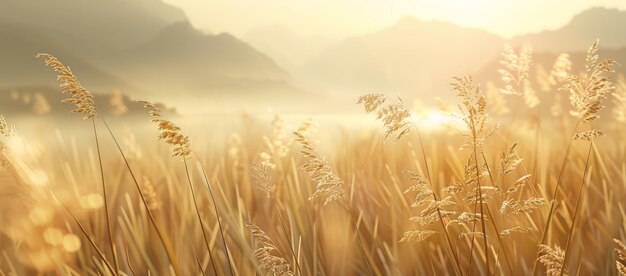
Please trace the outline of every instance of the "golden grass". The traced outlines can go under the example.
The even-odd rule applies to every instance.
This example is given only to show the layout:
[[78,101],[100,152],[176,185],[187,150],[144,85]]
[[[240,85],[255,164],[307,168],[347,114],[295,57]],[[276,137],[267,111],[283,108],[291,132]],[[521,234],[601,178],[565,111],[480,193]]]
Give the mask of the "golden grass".
[[[623,125],[624,82],[613,77],[613,61],[599,59],[597,41],[590,49],[586,61],[570,60],[568,55],[560,55],[550,73],[543,74],[543,84],[559,97],[570,97],[570,108],[562,104],[560,113],[552,106],[554,116],[538,117],[537,107],[542,105],[524,83],[533,81],[531,50],[505,50],[502,75],[505,94],[491,95],[470,77],[454,78],[451,91],[459,96],[458,112],[446,107],[445,112],[456,114],[462,128],[425,129],[402,100],[372,93],[358,98],[366,113],[375,113],[384,128],[343,126],[345,132],[316,131],[313,121],[298,122],[276,116],[273,120],[245,117],[240,125],[233,126],[233,136],[219,138],[183,133],[180,126],[165,118],[156,106],[145,102],[150,114],[121,138],[113,134],[119,123],[109,124],[95,108],[94,98],[59,60],[49,55],[42,55],[48,65],[54,67],[75,111],[92,120],[91,125],[73,129],[61,125],[57,135],[28,140],[20,147],[15,147],[16,131],[1,117],[0,220],[0,275],[172,275],[455,275],[543,275],[624,275],[626,227],[626,132]],[[159,144],[144,127],[150,118],[157,124]],[[570,73],[572,63],[586,63],[583,74]],[[500,110],[514,110],[505,117],[492,116],[493,104]],[[610,96],[616,104],[608,113],[601,109]],[[524,106],[506,104],[521,98]],[[98,130],[104,127],[109,136],[100,136]]]

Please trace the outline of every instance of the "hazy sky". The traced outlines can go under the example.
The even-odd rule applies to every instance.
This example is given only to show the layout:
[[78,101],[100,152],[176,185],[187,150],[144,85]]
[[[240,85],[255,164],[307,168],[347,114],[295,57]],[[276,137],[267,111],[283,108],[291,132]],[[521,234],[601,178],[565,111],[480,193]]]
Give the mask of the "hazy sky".
[[411,15],[424,19],[437,19],[449,21],[466,26],[481,27],[506,37],[549,28],[557,28],[567,23],[573,15],[585,9],[596,6],[614,7],[626,9],[626,0],[433,0],[429,1],[421,0],[163,0],[169,3],[183,8],[196,27],[213,32],[229,32],[239,36],[254,28],[278,24],[283,25],[303,34],[316,34],[340,36],[369,32],[391,24],[405,15]]

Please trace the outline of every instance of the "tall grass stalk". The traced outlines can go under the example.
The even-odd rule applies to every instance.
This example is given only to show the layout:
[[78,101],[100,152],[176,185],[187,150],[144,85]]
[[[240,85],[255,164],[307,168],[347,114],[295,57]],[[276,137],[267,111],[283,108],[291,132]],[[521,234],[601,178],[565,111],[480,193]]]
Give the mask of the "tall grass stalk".
[[[541,239],[539,244],[544,244],[546,243],[550,226],[556,207],[558,200],[558,194],[565,170],[573,141],[573,137],[577,131],[580,122],[578,122],[574,128],[567,145],[563,161],[560,166],[559,173],[555,187],[552,196],[551,204],[545,224]],[[535,276],[538,266],[539,262],[540,250],[537,250],[537,254],[534,262],[532,271],[531,276]]]
[[368,269],[369,275],[375,275],[373,272],[372,267],[370,263],[368,255],[366,254],[365,247],[362,240],[359,229],[358,224],[355,218],[354,217],[351,205],[348,199],[344,196],[343,199],[344,203],[346,206],[348,211],[348,215],[349,215],[356,233],[357,239],[357,240],[362,257],[366,262],[367,267]]
[[177,260],[170,241],[169,239],[161,229],[158,225],[154,216],[151,210],[143,192],[137,179],[129,163],[127,158],[122,149],[116,137],[106,121],[102,116],[100,118],[114,142],[118,151],[123,159],[126,167],[129,172],[141,199],[142,204],[144,206],[150,222],[154,228],[166,252],[166,254],[174,271],[178,275],[183,275]]
[[96,145],[97,152],[99,164],[103,197],[105,217],[107,232],[109,240],[109,244],[112,256],[114,262],[115,272],[119,271],[119,266],[114,245],[114,241],[113,237],[112,230],[109,213],[109,205],[107,197],[107,191],[105,181],[104,171],[102,161],[100,146],[97,130],[95,122],[95,118],[91,118],[93,129],[94,137]]
[[[218,275],[218,273],[215,265],[211,248],[210,244],[207,237],[207,233],[199,210],[196,196],[194,187],[193,186],[189,172],[187,161],[187,157],[183,156],[183,161],[188,182],[193,201],[194,207],[200,227],[201,227],[202,235],[210,260],[215,275]],[[200,265],[201,272],[204,274],[204,271]],[[196,255],[195,248],[194,250],[194,255]]]
[[588,172],[590,165],[590,160],[592,156],[593,140],[590,144],[588,152],[585,163],[585,167],[581,182],[579,186],[579,190],[575,207],[574,215],[573,216],[571,225],[569,230],[565,248],[564,250],[565,254],[563,258],[563,264],[561,268],[560,275],[563,276],[567,265],[568,258],[571,253],[570,247],[571,245],[571,240],[574,234],[574,233],[579,211],[579,207],[584,189]]
[[[454,248],[449,234],[439,207],[437,207],[436,210],[439,221],[451,254],[453,258],[458,275],[463,275],[463,271],[457,256],[454,251]],[[432,194],[433,198],[436,202],[439,200],[434,188],[426,155],[425,150],[420,132],[415,121],[411,120],[416,130],[417,135],[420,146],[421,151],[427,177],[428,180],[431,186]]]
[[288,232],[281,214],[278,208],[276,202],[274,205],[274,209],[276,213],[278,216],[281,227],[284,233],[289,244],[289,248],[294,258],[294,263],[296,267],[296,269],[300,275],[303,275],[299,264],[299,257],[295,252],[291,238],[289,232]]
[[218,227],[223,245],[224,246],[231,275],[234,275],[234,270],[232,266],[232,262],[231,255],[226,242],[220,215],[214,194],[207,174],[203,164],[200,161],[199,157],[195,152],[194,154],[200,163],[200,166],[207,190],[214,208],[214,214],[218,223]]
[[74,214],[64,202],[64,201],[59,198],[54,191],[50,191],[59,202],[60,202],[63,207],[70,215],[85,237],[86,237],[90,244],[97,253],[106,266],[109,271],[114,275],[118,275],[118,273],[107,260],[104,254],[96,244],[92,238],[87,232],[84,226],[80,222]]

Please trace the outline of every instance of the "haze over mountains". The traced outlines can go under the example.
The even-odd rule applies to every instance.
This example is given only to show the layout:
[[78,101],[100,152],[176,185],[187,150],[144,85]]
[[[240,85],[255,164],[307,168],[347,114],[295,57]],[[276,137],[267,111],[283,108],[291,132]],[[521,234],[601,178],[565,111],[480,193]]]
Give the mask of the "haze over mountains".
[[115,0],[109,1],[53,0],[29,1],[8,0],[0,2],[0,65],[0,76],[0,87],[3,91],[56,86],[54,74],[34,57],[37,52],[45,52],[57,56],[77,74],[85,86],[97,93],[107,93],[114,89],[121,89],[124,93],[137,97],[181,103],[181,99],[198,102],[198,98],[218,100],[220,96],[245,94],[251,99],[267,93],[282,94],[292,94],[301,93],[289,83],[290,76],[271,59],[242,41],[228,34],[206,34],[193,28],[180,10],[156,0]]
[[[400,94],[409,99],[418,98],[427,102],[435,97],[453,97],[448,85],[451,77],[474,73],[478,73],[482,80],[498,81],[497,64],[504,45],[508,43],[515,47],[529,44],[534,50],[536,63],[550,68],[560,52],[583,52],[599,37],[601,48],[612,49],[610,56],[622,64],[626,61],[626,37],[621,26],[626,26],[626,12],[613,9],[593,8],[574,16],[571,22],[559,29],[521,36],[508,40],[483,30],[458,26],[447,22],[425,21],[408,16],[400,20],[394,25],[372,33],[348,38],[330,47],[317,56],[301,64],[300,77],[311,80],[331,93],[343,93],[352,96],[368,92],[377,92]],[[492,69],[488,75],[487,68]]]
[[[53,73],[34,57],[37,52],[46,52],[57,56],[77,74],[85,86],[100,94],[118,89],[135,98],[165,101],[204,110],[211,104],[223,111],[239,112],[250,104],[271,108],[277,103],[294,106],[310,104],[312,99],[323,101],[332,97],[349,99],[363,93],[374,92],[402,95],[409,100],[416,98],[427,101],[436,96],[453,96],[448,87],[450,77],[474,72],[479,80],[496,80],[497,61],[505,43],[515,46],[529,43],[535,50],[536,63],[548,66],[561,51],[582,52],[598,37],[601,41],[601,47],[611,49],[610,55],[622,64],[626,64],[626,40],[622,28],[626,23],[626,12],[612,9],[594,8],[574,16],[570,23],[558,29],[525,35],[508,40],[483,30],[458,26],[447,22],[425,21],[408,16],[400,19],[394,24],[366,34],[341,39],[319,36],[303,36],[285,26],[260,27],[239,38],[226,33],[212,34],[197,30],[190,24],[182,11],[158,0],[41,0],[37,1],[3,0],[0,8],[0,91],[25,90],[55,91],[56,84]],[[325,108],[341,109],[343,104],[325,104]]]

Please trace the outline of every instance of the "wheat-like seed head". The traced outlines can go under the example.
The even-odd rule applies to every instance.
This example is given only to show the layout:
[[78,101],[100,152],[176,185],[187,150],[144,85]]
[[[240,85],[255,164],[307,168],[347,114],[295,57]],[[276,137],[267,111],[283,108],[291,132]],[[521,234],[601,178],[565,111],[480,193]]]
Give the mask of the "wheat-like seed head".
[[561,53],[557,58],[550,72],[549,80],[551,85],[557,85],[561,83],[566,80],[569,76],[571,71],[572,63],[570,59],[570,55],[566,53]]
[[523,95],[523,91],[520,91],[525,80],[528,80],[530,68],[532,61],[532,49],[529,47],[523,47],[517,54],[510,45],[505,45],[504,51],[502,55],[502,59],[500,62],[504,68],[497,70],[501,75],[501,79],[505,84],[505,88],[500,91],[504,94]]
[[256,247],[253,253],[255,257],[259,261],[262,268],[268,271],[271,275],[290,276],[295,275],[291,269],[289,263],[282,256],[280,252],[268,235],[264,231],[254,224],[246,222],[245,226],[251,230],[251,234],[255,242]]
[[315,191],[309,198],[310,201],[319,198],[324,199],[324,206],[335,200],[343,198],[344,193],[342,188],[344,181],[336,175],[326,160],[318,156],[317,150],[313,147],[312,142],[308,140],[305,136],[298,132],[294,132],[296,142],[300,144],[302,148],[299,154],[308,159],[306,163],[303,164],[299,167],[305,171],[316,185]]
[[615,248],[615,252],[617,253],[616,267],[618,271],[619,274],[623,276],[626,275],[626,245],[621,241],[617,239],[614,239]]
[[457,93],[457,96],[461,98],[461,102],[458,106],[461,113],[459,117],[465,124],[470,132],[468,136],[469,138],[460,147],[460,149],[473,148],[480,150],[485,139],[492,134],[495,129],[487,129],[487,122],[488,117],[487,110],[487,103],[486,98],[479,85],[475,83],[470,76],[465,76],[463,77],[454,77],[451,85],[452,89]]
[[409,133],[413,125],[410,112],[405,106],[401,98],[399,97],[394,101],[387,99],[387,97],[381,94],[368,94],[359,97],[357,104],[362,104],[367,114],[368,113],[376,112],[378,120],[382,121],[384,126],[386,129],[386,133],[385,140],[396,134],[396,141],[400,139],[404,136]]
[[454,215],[456,212],[447,210],[444,208],[455,205],[455,202],[451,201],[451,195],[441,200],[435,200],[433,197],[433,191],[429,188],[428,181],[417,173],[409,171],[403,172],[409,174],[409,178],[414,184],[407,189],[404,193],[416,193],[414,201],[411,206],[413,208],[418,208],[421,210],[418,216],[411,217],[410,219],[422,227],[425,227],[431,225],[439,219],[439,213],[443,217]]
[[489,112],[498,116],[502,116],[511,112],[509,108],[505,97],[492,82],[487,82],[486,97],[490,107]]
[[572,139],[577,140],[581,140],[592,141],[597,138],[602,137],[606,136],[605,135],[603,132],[599,130],[593,129],[593,130],[576,133],[572,138]]
[[532,197],[524,200],[510,199],[504,200],[499,211],[504,214],[508,213],[516,215],[519,214],[527,214],[532,212],[539,207],[546,204],[546,200],[544,198]]
[[510,45],[505,45],[505,49],[500,62],[503,66],[503,68],[498,70],[501,75],[501,80],[505,83],[505,87],[499,91],[503,94],[506,94],[522,96],[523,100],[530,109],[538,105],[540,101],[531,85],[529,78],[529,74],[532,62],[532,49],[529,47],[523,47],[517,54]]
[[10,125],[8,125],[3,115],[0,115],[0,135],[7,137],[11,137],[16,135],[16,131],[14,126]]
[[558,245],[553,248],[542,244],[539,245],[540,249],[539,254],[538,261],[542,263],[547,269],[547,274],[549,275],[556,276],[560,275],[563,265],[565,253]]
[[161,109],[155,105],[149,102],[145,101],[138,101],[147,109],[149,114],[152,117],[151,121],[156,123],[159,131],[158,139],[164,140],[169,145],[173,146],[173,156],[180,156],[185,157],[191,155],[191,149],[190,140],[187,136],[183,135],[181,128],[172,122],[168,120],[163,117]]
[[500,165],[501,173],[505,174],[505,175],[510,173],[512,172],[522,163],[523,159],[519,158],[516,151],[517,143],[513,143],[509,148],[508,150],[502,153],[500,161]]
[[258,189],[266,193],[267,197],[270,198],[272,197],[275,187],[272,183],[271,176],[268,171],[269,165],[265,162],[262,161],[252,164],[251,176],[253,185]]
[[500,233],[500,235],[504,237],[506,236],[510,236],[511,234],[518,233],[524,234],[526,233],[530,233],[535,231],[533,228],[525,226],[516,226],[514,227],[502,230]]
[[469,224],[469,223],[476,222],[481,220],[481,218],[487,219],[486,216],[483,216],[479,213],[462,212],[461,214],[456,217],[456,218],[451,220],[446,223],[446,229],[451,226],[454,225],[465,226]]
[[99,114],[96,108],[93,95],[85,88],[81,84],[75,75],[71,71],[69,68],[62,64],[60,60],[53,56],[48,54],[41,53],[37,54],[37,58],[43,58],[45,65],[53,68],[57,75],[57,79],[59,82],[64,94],[68,94],[70,97],[61,101],[65,103],[73,104],[76,108],[70,112],[85,115],[84,119],[89,119],[100,115]]
[[[604,108],[603,103],[609,93],[615,88],[612,82],[606,75],[614,71],[613,66],[617,64],[614,60],[606,59],[599,61],[598,48],[598,43],[597,39],[588,50],[586,58],[585,71],[581,76],[576,75],[572,75],[567,78],[561,89],[570,91],[570,101],[575,110],[570,113],[579,118],[581,123],[585,123],[593,121],[599,117],[599,111]],[[578,138],[595,138],[594,136],[584,135]]]
[[405,232],[399,242],[401,243],[412,242],[418,242],[423,241],[432,236],[436,234],[437,234],[437,232],[430,230],[415,230],[413,231],[409,231]]
[[623,75],[619,75],[615,91],[616,92],[612,93],[614,106],[612,112],[613,118],[618,121],[623,123],[626,122],[626,80]]
[[159,197],[154,187],[148,177],[144,176],[143,179],[141,183],[141,189],[144,197],[145,197],[147,204],[148,209],[151,211],[156,211],[161,208],[162,204],[162,202]]
[[300,124],[297,129],[296,132],[300,133],[306,136],[315,132],[317,127],[317,122],[311,118],[308,118]]

